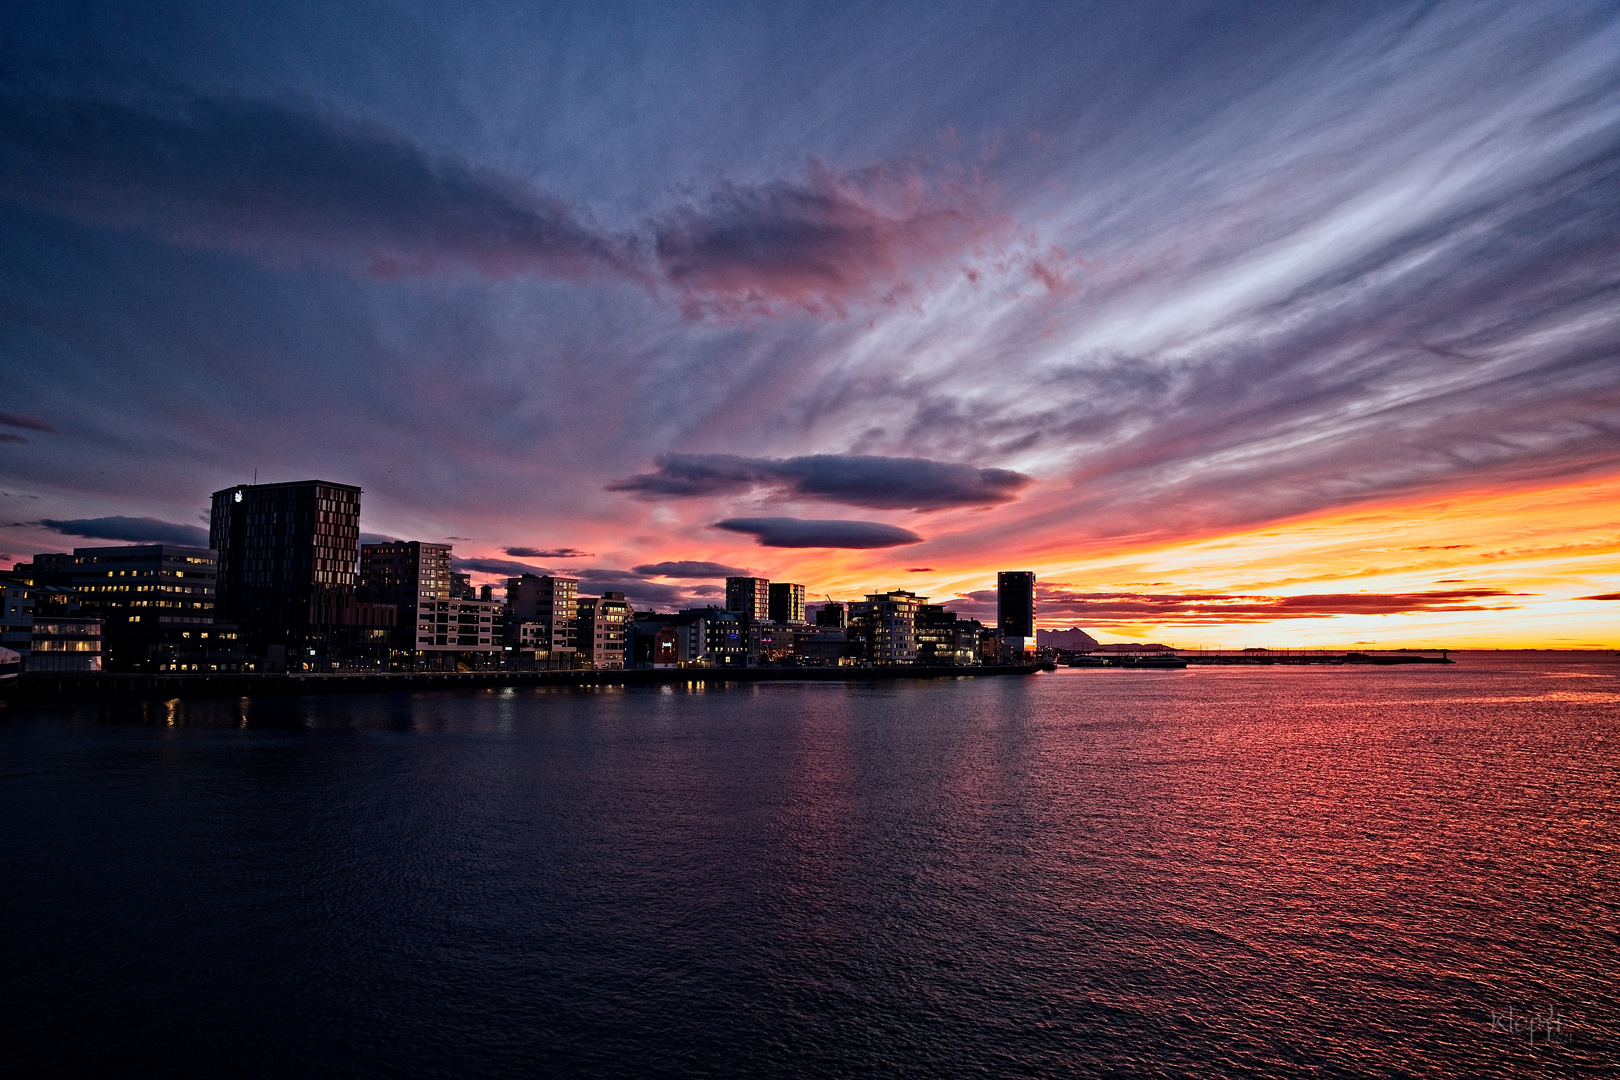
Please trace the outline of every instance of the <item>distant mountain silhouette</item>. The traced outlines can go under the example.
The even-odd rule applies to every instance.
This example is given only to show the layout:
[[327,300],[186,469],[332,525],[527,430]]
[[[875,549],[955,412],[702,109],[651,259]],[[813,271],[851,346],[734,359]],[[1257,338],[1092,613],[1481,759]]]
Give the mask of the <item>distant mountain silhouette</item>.
[[1098,646],[1096,640],[1084,631],[1079,629],[1055,630],[1047,630],[1037,629],[1037,645],[1068,651],[1085,651],[1094,649]]

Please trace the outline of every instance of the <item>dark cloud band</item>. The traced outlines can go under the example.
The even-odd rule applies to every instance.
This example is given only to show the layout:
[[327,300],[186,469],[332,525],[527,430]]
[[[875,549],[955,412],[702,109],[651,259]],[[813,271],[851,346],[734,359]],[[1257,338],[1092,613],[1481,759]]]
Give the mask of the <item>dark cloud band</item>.
[[143,544],[171,544],[206,548],[208,542],[208,531],[198,527],[167,522],[151,517],[110,516],[101,518],[62,520],[44,519],[39,524],[62,535]]
[[45,420],[35,415],[14,413],[0,412],[0,425],[43,433],[57,433],[57,429]]
[[714,528],[754,536],[761,547],[808,548],[879,549],[923,542],[924,538],[906,529],[881,523],[851,520],[819,520],[784,517],[728,519],[715,523]]
[[636,573],[654,577],[662,577],[686,579],[710,579],[734,576],[745,576],[749,573],[746,569],[712,562],[679,560],[640,565],[633,568]]
[[497,278],[523,273],[577,280],[600,276],[637,277],[642,271],[630,250],[573,207],[507,178],[429,154],[411,142],[374,124],[337,120],[270,102],[200,97],[137,104],[65,98],[8,96],[0,102],[0,197],[92,222],[141,230],[182,243],[337,261],[387,277],[468,269]]
[[646,497],[689,497],[732,494],[765,487],[786,496],[878,509],[936,510],[950,507],[983,506],[1009,502],[1033,480],[1014,471],[914,458],[849,455],[818,455],[781,459],[715,455],[671,454],[656,458],[657,471],[610,483],[608,490],[632,493]]

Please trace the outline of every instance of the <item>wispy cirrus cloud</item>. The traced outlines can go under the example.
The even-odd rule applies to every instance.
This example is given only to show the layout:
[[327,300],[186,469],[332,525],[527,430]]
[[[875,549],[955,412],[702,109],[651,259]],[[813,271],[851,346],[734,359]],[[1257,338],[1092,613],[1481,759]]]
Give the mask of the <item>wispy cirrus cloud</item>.
[[503,549],[506,554],[518,558],[534,558],[561,559],[584,558],[591,557],[591,553],[569,547],[550,549],[543,549],[521,546],[508,546]]
[[803,548],[878,549],[924,542],[924,538],[907,529],[882,523],[854,520],[823,520],[786,517],[729,518],[714,524],[713,528],[754,536],[758,544],[768,547]]
[[607,489],[647,497],[691,497],[741,493],[761,488],[786,497],[832,502],[877,509],[937,510],[950,507],[985,506],[1008,502],[1033,481],[1029,476],[1009,470],[913,458],[852,455],[815,455],[782,459],[703,454],[667,454],[655,459],[656,471],[613,482]]
[[[1103,626],[1124,623],[1165,623],[1181,625],[1212,625],[1327,618],[1339,616],[1512,610],[1516,605],[1507,601],[1527,594],[1491,588],[1388,593],[1343,593],[1276,596],[1212,593],[1083,592],[1044,585],[1037,590],[1041,614],[1087,625]],[[997,595],[993,589],[964,593],[956,606],[975,611],[993,610]]]

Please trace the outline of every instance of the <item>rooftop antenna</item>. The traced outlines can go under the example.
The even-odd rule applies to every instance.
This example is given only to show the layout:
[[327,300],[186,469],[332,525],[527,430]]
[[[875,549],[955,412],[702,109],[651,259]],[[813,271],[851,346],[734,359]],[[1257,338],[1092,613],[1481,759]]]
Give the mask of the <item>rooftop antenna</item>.
[[257,481],[257,468],[255,468],[254,471],[253,484],[256,485]]

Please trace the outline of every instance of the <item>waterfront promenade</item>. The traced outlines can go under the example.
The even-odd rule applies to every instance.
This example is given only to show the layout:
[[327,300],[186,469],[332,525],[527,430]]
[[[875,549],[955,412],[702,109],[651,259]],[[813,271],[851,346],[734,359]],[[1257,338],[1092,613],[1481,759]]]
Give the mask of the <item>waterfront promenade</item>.
[[406,691],[517,686],[639,686],[698,683],[707,685],[776,681],[850,681],[947,678],[1030,674],[1040,669],[1038,665],[980,666],[894,666],[872,667],[661,668],[657,669],[429,672],[360,672],[261,674],[151,674],[147,673],[25,674],[14,692],[18,700],[52,700],[102,698],[182,698]]

